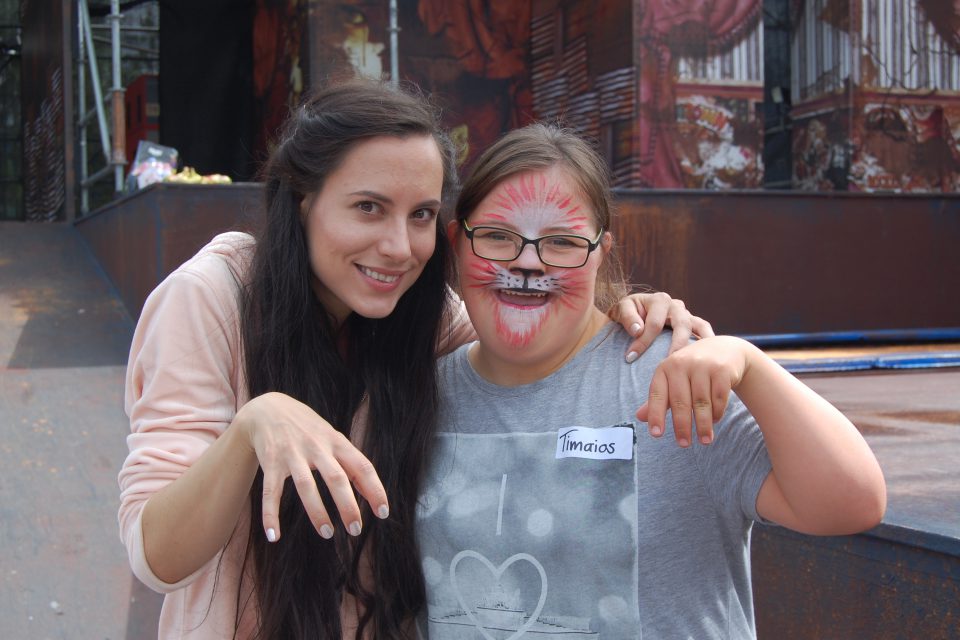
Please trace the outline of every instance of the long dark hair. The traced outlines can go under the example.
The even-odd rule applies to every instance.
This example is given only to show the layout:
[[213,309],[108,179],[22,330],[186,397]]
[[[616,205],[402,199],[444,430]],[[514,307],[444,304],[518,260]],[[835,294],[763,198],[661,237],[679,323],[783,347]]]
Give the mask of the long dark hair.
[[[425,598],[414,528],[421,469],[434,430],[437,405],[435,348],[445,308],[449,276],[446,240],[438,223],[436,249],[415,284],[402,296],[393,312],[382,320],[352,314],[337,328],[312,290],[307,240],[300,216],[300,204],[308,194],[317,192],[356,143],[378,136],[434,136],[444,161],[444,200],[450,198],[457,184],[453,148],[439,127],[438,114],[422,96],[409,89],[396,89],[382,83],[356,80],[330,85],[311,96],[290,115],[278,144],[264,168],[267,215],[241,296],[241,318],[246,377],[251,398],[272,390],[285,393],[306,404],[349,438],[352,419],[365,394],[370,402],[363,451],[375,466],[390,501],[390,517],[384,521],[372,516],[369,505],[361,504],[364,526],[359,538],[348,538],[340,526],[333,541],[323,540],[315,531],[289,478],[280,503],[281,541],[267,544],[261,525],[262,471],[250,491],[251,522],[247,558],[253,562],[259,639],[341,638],[340,603],[345,592],[354,595],[363,606],[357,638],[367,629],[377,638],[402,638]],[[370,555],[373,579],[361,580],[361,550]],[[333,515],[335,507],[321,479],[315,472],[323,499]]]

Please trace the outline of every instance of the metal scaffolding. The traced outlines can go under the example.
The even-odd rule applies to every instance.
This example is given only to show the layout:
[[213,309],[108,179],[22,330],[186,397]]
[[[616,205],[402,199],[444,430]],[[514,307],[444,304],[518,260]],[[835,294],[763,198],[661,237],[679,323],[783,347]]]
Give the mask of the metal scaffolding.
[[[96,24],[92,22],[88,0],[78,0],[77,110],[77,138],[79,150],[80,215],[88,214],[90,207],[90,189],[97,182],[113,177],[114,192],[119,193],[124,190],[124,172],[126,164],[126,140],[125,91],[121,68],[122,52],[125,48],[143,52],[142,48],[122,42],[122,32],[157,32],[157,27],[134,27],[121,25],[120,0],[110,0],[110,13],[105,16],[105,23]],[[111,87],[105,91],[100,75],[95,44],[99,42],[109,44],[111,65]],[[99,134],[102,157],[88,148],[88,127],[93,126],[94,119]],[[97,37],[98,31],[109,31],[109,38]],[[91,165],[103,163],[101,167],[91,172]],[[108,102],[110,107],[109,121],[106,110]]]

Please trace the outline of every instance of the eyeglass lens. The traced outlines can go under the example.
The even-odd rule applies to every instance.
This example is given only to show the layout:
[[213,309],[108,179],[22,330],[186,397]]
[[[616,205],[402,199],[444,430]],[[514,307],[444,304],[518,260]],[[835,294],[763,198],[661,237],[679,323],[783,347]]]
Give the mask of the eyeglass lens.
[[561,267],[579,267],[585,263],[589,253],[590,245],[588,240],[579,236],[567,235],[552,235],[525,242],[523,237],[507,230],[483,227],[476,227],[473,234],[473,250],[478,256],[493,260],[513,260],[519,256],[525,244],[531,243],[535,244],[540,258],[545,264]]

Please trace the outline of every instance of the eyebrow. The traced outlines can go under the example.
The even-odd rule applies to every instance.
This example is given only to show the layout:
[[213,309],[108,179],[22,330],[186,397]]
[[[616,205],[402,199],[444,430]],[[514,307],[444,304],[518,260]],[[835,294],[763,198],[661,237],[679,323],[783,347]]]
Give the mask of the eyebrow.
[[[390,198],[382,193],[366,190],[361,190],[349,193],[350,196],[362,196],[377,200],[390,205],[394,205],[396,203]],[[434,199],[430,199],[421,202],[416,205],[418,207],[439,207],[442,203],[438,200]]]
[[[585,231],[585,225],[580,224],[574,225],[550,225],[542,228],[540,232],[545,232],[544,235],[582,235]],[[520,226],[512,222],[506,220],[498,214],[491,214],[494,220],[484,221],[480,215],[481,220],[472,226],[484,226],[500,228],[517,233],[520,233]]]

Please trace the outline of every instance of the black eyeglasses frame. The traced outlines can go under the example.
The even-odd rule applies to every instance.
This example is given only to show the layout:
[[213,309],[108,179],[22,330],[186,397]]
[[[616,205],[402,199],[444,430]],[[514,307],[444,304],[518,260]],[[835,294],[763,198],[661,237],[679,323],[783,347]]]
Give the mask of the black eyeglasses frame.
[[[465,219],[460,220],[466,236],[470,241],[473,254],[483,259],[501,262],[508,262],[517,259],[528,244],[533,245],[539,259],[544,264],[558,268],[579,268],[585,265],[590,255],[600,244],[605,229],[601,228],[595,240],[591,240],[587,237],[574,234],[550,234],[533,239],[528,238],[512,230],[486,225],[480,225],[471,228]],[[575,237],[588,242],[586,254],[582,263],[575,266],[554,264],[544,259],[540,251],[540,244],[542,240],[557,237]],[[512,258],[491,258],[478,254],[474,246],[474,232],[481,229],[487,229],[505,232],[519,237],[522,241],[516,255]]]

